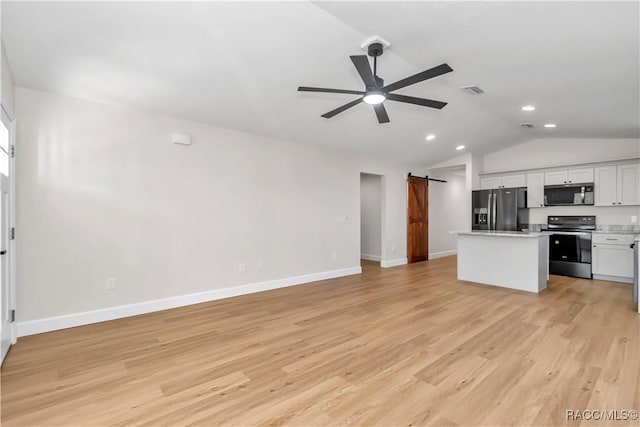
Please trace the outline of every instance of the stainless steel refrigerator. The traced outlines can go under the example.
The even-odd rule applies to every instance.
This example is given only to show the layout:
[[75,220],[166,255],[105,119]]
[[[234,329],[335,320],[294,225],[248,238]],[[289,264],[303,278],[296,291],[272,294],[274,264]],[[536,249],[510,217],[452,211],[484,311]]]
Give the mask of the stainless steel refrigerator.
[[527,207],[527,194],[526,187],[521,187],[517,188],[505,188],[489,190],[480,190],[472,192],[472,230],[521,231],[528,228],[529,224],[529,213]]

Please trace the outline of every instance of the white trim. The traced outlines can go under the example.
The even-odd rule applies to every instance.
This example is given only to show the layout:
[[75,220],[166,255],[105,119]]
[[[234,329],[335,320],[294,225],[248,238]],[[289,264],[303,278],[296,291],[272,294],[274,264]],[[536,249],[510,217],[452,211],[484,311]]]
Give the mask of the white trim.
[[633,277],[612,276],[608,275],[603,275],[593,274],[592,278],[595,280],[612,281],[612,282],[627,283],[633,284]]
[[160,299],[90,311],[28,321],[18,323],[18,337],[20,337],[62,329],[74,327],[132,316],[190,305],[275,289],[356,274],[360,274],[362,270],[361,266],[352,267],[255,283]]
[[458,254],[456,249],[452,250],[445,251],[430,253],[429,255],[429,259],[435,259],[448,256],[454,255]]
[[382,260],[381,263],[381,267],[384,268],[394,267],[396,266],[405,265],[408,263],[407,258],[402,258],[400,259],[386,260]]
[[381,256],[379,255],[365,254],[361,254],[360,258],[364,260],[376,261],[380,261],[381,260]]
[[8,120],[12,122],[14,120],[13,113],[10,112],[8,108],[4,104],[0,102],[0,107],[2,110],[6,115],[8,119]]

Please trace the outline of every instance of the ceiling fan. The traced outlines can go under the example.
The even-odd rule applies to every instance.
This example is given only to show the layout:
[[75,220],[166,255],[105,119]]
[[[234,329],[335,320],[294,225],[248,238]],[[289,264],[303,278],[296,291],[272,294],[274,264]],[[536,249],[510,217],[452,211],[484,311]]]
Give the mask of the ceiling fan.
[[368,46],[368,55],[374,57],[373,73],[366,55],[350,56],[352,61],[365,85],[365,91],[335,89],[299,86],[297,91],[306,92],[317,92],[361,95],[361,97],[324,114],[321,116],[328,119],[362,102],[372,105],[376,114],[379,123],[386,123],[390,122],[387,112],[383,104],[385,100],[414,104],[438,109],[442,109],[448,103],[439,101],[396,94],[391,92],[452,71],[454,70],[446,63],[440,65],[390,84],[385,86],[383,79],[377,76],[377,57],[383,54],[383,45],[379,43],[373,43]]

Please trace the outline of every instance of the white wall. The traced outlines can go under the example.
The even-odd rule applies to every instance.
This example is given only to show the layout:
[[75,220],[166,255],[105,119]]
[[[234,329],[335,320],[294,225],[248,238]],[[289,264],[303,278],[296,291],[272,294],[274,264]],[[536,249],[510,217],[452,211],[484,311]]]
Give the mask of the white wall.
[[482,158],[476,154],[470,153],[465,153],[441,163],[431,166],[427,174],[432,176],[438,179],[437,173],[452,169],[464,169],[465,177],[465,196],[464,205],[461,205],[459,209],[465,212],[466,218],[462,227],[457,228],[457,230],[463,230],[467,231],[471,230],[472,216],[472,191],[479,187],[479,176],[482,166]]
[[429,175],[435,178],[447,180],[447,183],[429,182],[429,258],[435,258],[455,254],[457,246],[457,236],[449,231],[464,230],[469,228],[468,220],[466,171],[464,167],[452,169],[431,169]]
[[362,173],[360,181],[360,216],[361,220],[360,227],[360,244],[361,258],[366,259],[379,261],[381,256],[381,233],[382,217],[381,213],[382,205],[382,177],[378,175],[366,174]]
[[[183,120],[138,112],[16,87],[17,138],[18,320],[22,322],[281,278],[359,266],[359,209],[360,171],[384,175],[381,259],[406,261],[406,169],[320,149],[310,145],[272,139]],[[169,135],[175,131],[191,134],[193,146],[171,145]],[[116,290],[106,291],[106,279],[116,278]],[[338,223],[337,216],[348,216],[347,224]],[[246,271],[239,272],[238,263],[246,263]]]
[[12,116],[13,116],[15,110],[14,101],[14,85],[13,76],[6,56],[4,47],[0,41],[0,89],[0,101],[7,112]]
[[606,161],[640,157],[640,139],[593,139],[536,139],[485,155],[483,159],[484,166],[483,173],[490,173],[517,170],[554,167],[574,164]]

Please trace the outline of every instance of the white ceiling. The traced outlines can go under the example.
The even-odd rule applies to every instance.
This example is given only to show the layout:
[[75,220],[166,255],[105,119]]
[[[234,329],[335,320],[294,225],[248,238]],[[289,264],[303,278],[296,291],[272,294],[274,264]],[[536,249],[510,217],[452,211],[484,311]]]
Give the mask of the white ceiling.
[[[16,85],[210,123],[254,133],[353,151],[417,166],[431,165],[460,154],[453,148],[462,143],[472,152],[485,153],[533,138],[584,137],[628,138],[640,136],[640,35],[638,2],[235,2],[196,3],[103,2],[2,2],[2,35]],[[363,103],[329,120],[319,116],[355,98],[349,95],[297,93],[297,85],[329,87],[361,90],[362,84],[348,56],[363,53],[358,47],[367,37],[377,34],[393,43],[378,62],[378,73],[389,83],[447,61],[454,72],[398,91],[402,93],[450,102],[442,111],[385,101],[392,123],[378,124],[371,107]],[[475,97],[462,92],[461,85],[478,84],[486,93]],[[538,110],[527,114],[519,109],[524,104],[534,104]],[[521,122],[531,122],[537,127],[529,131],[518,127]],[[438,135],[433,143],[423,140],[428,132]],[[541,128],[545,122],[558,123],[555,130]]]

